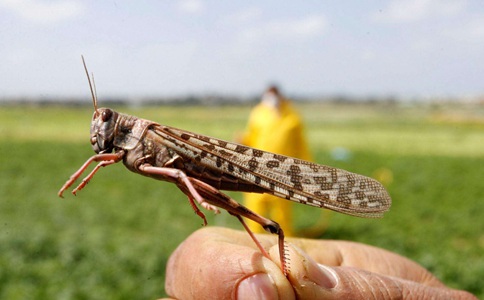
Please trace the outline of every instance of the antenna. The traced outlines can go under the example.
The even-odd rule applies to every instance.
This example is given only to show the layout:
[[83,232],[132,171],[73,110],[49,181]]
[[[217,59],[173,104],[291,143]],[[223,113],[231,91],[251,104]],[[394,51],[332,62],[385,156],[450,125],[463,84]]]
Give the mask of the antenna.
[[93,89],[94,77],[92,74],[92,81],[91,83],[91,78],[89,75],[88,71],[83,55],[81,55],[82,60],[84,67],[88,80],[89,85],[92,97],[94,107],[96,112],[98,111],[97,102],[97,93],[95,90],[95,83]]

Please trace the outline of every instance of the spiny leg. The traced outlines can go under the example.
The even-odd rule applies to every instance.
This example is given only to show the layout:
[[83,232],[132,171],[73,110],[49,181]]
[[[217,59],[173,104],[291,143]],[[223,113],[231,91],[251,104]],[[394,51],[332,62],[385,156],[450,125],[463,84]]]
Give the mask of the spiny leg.
[[288,272],[288,267],[286,259],[284,237],[284,232],[278,223],[263,217],[255,213],[215,188],[195,178],[188,177],[198,192],[203,196],[205,200],[211,204],[227,210],[232,215],[238,218],[241,223],[263,255],[270,258],[266,251],[250,229],[248,227],[242,217],[245,217],[259,223],[267,232],[279,235],[278,236],[278,245],[282,272],[287,276]]
[[[284,274],[287,275],[286,259],[284,245],[284,234],[278,223],[263,217],[251,211],[228,196],[224,194],[215,188],[202,181],[195,178],[189,177],[181,170],[167,167],[157,167],[147,164],[143,164],[139,166],[139,170],[148,174],[154,174],[164,176],[171,181],[175,181],[180,190],[188,196],[192,207],[196,207],[193,198],[205,208],[211,210],[219,211],[216,207],[222,208],[238,218],[264,256],[270,258],[265,250],[252,232],[249,230],[242,217],[246,217],[260,224],[267,232],[278,234],[278,242],[281,267]],[[199,208],[194,209],[196,213]]]
[[263,247],[255,235],[250,229],[246,223],[240,215],[229,212],[229,214],[236,217],[240,222],[251,238],[264,256],[270,259],[270,257],[266,250]]

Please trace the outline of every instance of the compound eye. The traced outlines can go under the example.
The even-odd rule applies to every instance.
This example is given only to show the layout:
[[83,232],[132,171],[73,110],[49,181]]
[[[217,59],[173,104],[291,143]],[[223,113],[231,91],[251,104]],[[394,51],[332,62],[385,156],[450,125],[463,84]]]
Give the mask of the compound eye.
[[109,109],[102,111],[102,115],[101,117],[103,122],[106,122],[107,121],[112,117],[113,113],[113,112]]

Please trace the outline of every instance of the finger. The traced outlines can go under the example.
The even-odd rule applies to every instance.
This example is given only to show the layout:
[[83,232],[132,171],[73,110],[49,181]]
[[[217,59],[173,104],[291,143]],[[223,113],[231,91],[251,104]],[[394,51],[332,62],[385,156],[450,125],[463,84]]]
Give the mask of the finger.
[[245,233],[223,228],[205,228],[197,231],[181,244],[170,257],[167,267],[165,287],[168,294],[175,299],[257,299],[263,296],[267,299],[295,299],[293,290],[289,282],[285,277],[277,264],[265,257],[253,246]]
[[296,239],[290,241],[305,252],[317,262],[325,265],[334,266],[343,266],[354,267],[372,272],[401,278],[421,283],[430,286],[441,287],[445,286],[438,279],[427,270],[415,262],[409,259],[392,252],[379,248],[354,242],[345,241],[323,240]]
[[289,278],[295,290],[298,299],[409,299],[425,299],[429,298],[440,299],[478,299],[466,292],[453,290],[445,287],[438,287],[425,285],[420,283],[375,273],[360,269],[349,267],[329,267],[317,263],[310,257],[300,249],[288,245],[287,250],[288,259],[290,259]]

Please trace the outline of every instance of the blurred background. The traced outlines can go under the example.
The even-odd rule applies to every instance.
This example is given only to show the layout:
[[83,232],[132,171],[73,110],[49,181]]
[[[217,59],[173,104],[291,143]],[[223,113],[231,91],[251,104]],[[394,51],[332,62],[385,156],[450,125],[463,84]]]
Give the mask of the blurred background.
[[[58,189],[93,153],[89,141],[89,129],[93,108],[80,54],[84,55],[96,81],[99,104],[164,124],[232,141],[246,127],[249,114],[269,83],[277,83],[286,97],[292,100],[302,119],[309,148],[314,161],[379,179],[387,188],[393,200],[392,210],[379,220],[361,219],[298,205],[294,205],[294,225],[297,233],[321,223],[324,230],[311,232],[312,237],[359,241],[387,249],[416,260],[452,288],[465,289],[484,299],[483,281],[484,275],[484,59],[484,6],[479,0],[365,1],[350,3],[310,1],[245,1],[238,4],[199,0],[181,1],[62,1],[0,0],[0,299],[153,299],[164,295],[164,276],[166,261],[175,247],[202,224],[175,186],[131,173],[120,164],[102,169],[76,198],[66,192],[64,200],[57,197]],[[242,229],[236,219],[225,213],[215,216],[207,212],[208,224]],[[241,193],[229,193],[237,201],[242,201]]]

